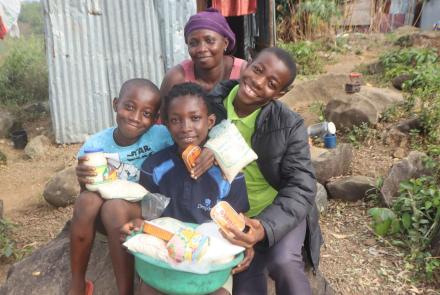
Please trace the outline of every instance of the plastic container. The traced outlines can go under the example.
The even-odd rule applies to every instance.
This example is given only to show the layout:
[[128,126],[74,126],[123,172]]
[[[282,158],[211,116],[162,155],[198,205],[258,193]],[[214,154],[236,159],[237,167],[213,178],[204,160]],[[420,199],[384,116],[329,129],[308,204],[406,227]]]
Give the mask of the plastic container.
[[28,140],[26,131],[23,129],[19,129],[21,130],[18,130],[11,132],[11,139],[13,142],[15,150],[16,149],[23,149],[26,147]]
[[[233,260],[225,264],[212,266],[211,271],[205,274],[199,274],[178,270],[166,263],[157,259],[138,253],[131,252],[135,258],[135,267],[136,271],[143,281],[152,287],[167,294],[176,295],[196,295],[207,294],[219,289],[227,281],[232,269],[242,261],[244,257],[243,253],[238,254]],[[196,224],[186,224],[195,228]]]
[[336,148],[336,135],[334,134],[326,134],[324,137],[324,147],[329,149]]
[[320,123],[312,125],[307,128],[308,134],[310,136],[312,136],[321,137],[327,134],[335,134],[336,132],[336,127],[334,123],[333,122],[329,122],[325,121]]
[[91,166],[95,168],[96,176],[90,177],[88,178],[94,182],[91,184],[86,184],[86,188],[93,191],[97,189],[97,185],[106,182],[109,175],[109,170],[106,158],[103,149],[97,148],[93,149],[86,149],[84,152],[88,159],[88,160],[83,163],[86,165]]

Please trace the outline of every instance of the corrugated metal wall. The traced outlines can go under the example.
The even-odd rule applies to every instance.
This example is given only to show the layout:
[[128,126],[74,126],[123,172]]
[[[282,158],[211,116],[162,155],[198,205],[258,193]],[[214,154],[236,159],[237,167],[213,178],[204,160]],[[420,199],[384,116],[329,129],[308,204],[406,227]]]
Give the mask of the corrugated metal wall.
[[196,2],[180,0],[43,0],[45,20],[47,55],[49,71],[49,92],[53,125],[56,141],[60,143],[71,143],[84,141],[89,135],[115,124],[112,106],[112,98],[117,97],[120,86],[125,80],[136,77],[148,78],[159,86],[165,71],[188,56],[183,36],[183,27],[188,17],[196,12]]

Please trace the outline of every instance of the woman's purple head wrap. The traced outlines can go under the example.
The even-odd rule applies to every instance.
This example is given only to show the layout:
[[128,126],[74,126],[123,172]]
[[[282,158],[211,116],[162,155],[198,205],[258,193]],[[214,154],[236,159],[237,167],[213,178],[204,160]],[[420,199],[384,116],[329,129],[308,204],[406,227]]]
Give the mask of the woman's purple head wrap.
[[224,16],[217,10],[213,8],[210,8],[205,11],[200,12],[190,17],[188,21],[185,26],[184,31],[185,42],[187,42],[188,35],[192,32],[196,30],[205,29],[211,30],[216,32],[228,39],[229,43],[227,48],[227,52],[230,53],[235,47],[236,42],[234,33],[229,26]]

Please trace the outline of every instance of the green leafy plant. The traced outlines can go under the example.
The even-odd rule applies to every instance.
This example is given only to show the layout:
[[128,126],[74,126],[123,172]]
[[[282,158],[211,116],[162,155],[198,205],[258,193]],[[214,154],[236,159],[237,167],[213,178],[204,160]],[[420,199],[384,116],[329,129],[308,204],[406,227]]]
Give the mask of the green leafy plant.
[[359,126],[355,126],[350,130],[348,130],[347,138],[355,147],[359,147],[370,135],[371,132],[368,123],[364,122]]
[[398,232],[400,228],[399,223],[393,211],[387,208],[371,208],[367,213],[372,217],[373,221],[373,226],[374,230],[378,235],[383,236],[387,235],[388,233],[392,234]]
[[43,43],[42,38],[30,37],[26,39],[8,40],[12,43],[10,49],[0,68],[0,104],[5,105],[22,105],[29,102],[38,101],[43,101],[48,99],[48,75]]
[[298,69],[298,73],[302,75],[309,75],[321,73],[323,70],[323,65],[322,61],[317,52],[316,44],[312,42],[308,41],[301,41],[293,43],[283,43],[279,44],[279,46],[289,52],[296,60]]
[[324,113],[325,107],[325,106],[324,102],[320,101],[314,101],[309,107],[309,111],[312,113],[316,114],[318,116],[319,122],[323,122],[325,119]]
[[440,92],[437,90],[440,89],[440,60],[437,52],[433,49],[405,48],[386,53],[380,57],[380,61],[384,68],[384,78],[389,80],[403,74],[407,75],[410,78],[403,83],[403,89],[406,93],[406,101],[404,105],[404,110],[409,113],[415,113],[420,116],[422,123],[422,132],[426,137],[428,142],[432,144],[440,144]]
[[338,8],[339,0],[308,0],[304,1],[300,0],[276,0],[278,34],[282,40],[288,41],[307,40],[311,40],[334,29],[334,19],[340,16],[340,12]]
[[429,251],[431,242],[434,236],[440,229],[440,187],[437,181],[432,177],[424,176],[419,178],[406,181],[400,184],[399,196],[394,203],[391,209],[385,208],[371,208],[368,213],[372,216],[374,229],[377,234],[383,236],[389,235],[393,238],[392,244],[402,247],[408,251],[406,258],[407,262],[407,268],[413,271],[416,276],[426,276],[426,278],[432,278],[435,271],[439,269],[440,265],[440,261],[438,257],[433,257]]

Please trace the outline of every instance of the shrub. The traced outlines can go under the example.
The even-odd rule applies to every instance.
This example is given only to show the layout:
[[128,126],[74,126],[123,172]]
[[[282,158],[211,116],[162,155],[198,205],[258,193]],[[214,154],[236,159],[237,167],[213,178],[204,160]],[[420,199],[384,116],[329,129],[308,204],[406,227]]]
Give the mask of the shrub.
[[407,262],[407,268],[413,271],[416,276],[431,278],[440,267],[440,259],[437,257],[433,257],[429,251],[431,243],[435,234],[440,230],[440,188],[435,178],[431,177],[420,177],[422,178],[412,179],[401,183],[398,197],[393,205],[391,210],[387,208],[371,208],[368,213],[372,216],[374,229],[377,234],[383,236],[388,235],[393,238],[392,242],[394,245],[402,247],[408,251],[406,258]]
[[323,70],[323,65],[320,57],[318,56],[315,43],[308,41],[300,41],[293,43],[283,43],[279,44],[279,46],[289,52],[295,59],[297,63],[298,73],[302,75],[309,75],[321,73]]
[[40,38],[31,37],[24,39],[19,39],[7,40],[12,43],[3,63],[0,67],[0,104],[9,104],[22,105],[28,102],[37,101],[43,101],[48,99],[48,79],[47,66],[44,51],[43,40]]

